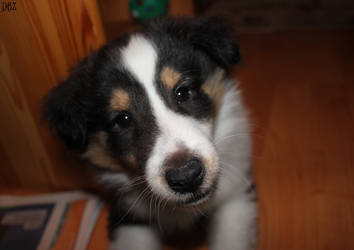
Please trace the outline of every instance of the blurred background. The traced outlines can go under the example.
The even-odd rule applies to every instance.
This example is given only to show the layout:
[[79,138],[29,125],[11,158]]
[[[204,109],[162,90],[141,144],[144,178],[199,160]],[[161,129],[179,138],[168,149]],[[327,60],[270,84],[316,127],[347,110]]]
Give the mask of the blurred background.
[[[223,15],[235,28],[242,55],[242,63],[233,70],[231,76],[240,81],[240,87],[244,94],[244,100],[250,111],[250,117],[253,128],[254,174],[259,196],[260,212],[260,238],[259,249],[305,249],[314,250],[330,249],[347,250],[354,249],[354,140],[354,0],[143,0],[131,1],[125,0],[20,0],[14,1],[0,1],[0,193],[10,193],[14,190],[54,191],[93,187],[90,177],[78,159],[53,137],[45,123],[41,121],[41,100],[50,89],[68,76],[68,70],[82,58],[108,41],[126,32],[139,28],[144,21],[161,15],[178,16]],[[108,244],[105,237],[100,244]]]

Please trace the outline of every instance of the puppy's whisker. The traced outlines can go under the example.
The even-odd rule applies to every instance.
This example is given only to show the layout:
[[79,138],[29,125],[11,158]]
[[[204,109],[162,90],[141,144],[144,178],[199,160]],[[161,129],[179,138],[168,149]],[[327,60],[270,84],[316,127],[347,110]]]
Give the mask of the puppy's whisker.
[[116,224],[119,225],[130,212],[135,206],[140,199],[142,197],[143,197],[144,194],[147,190],[148,192],[148,187],[146,187],[138,196],[132,204],[125,214]]
[[232,138],[241,136],[246,135],[248,136],[250,134],[246,133],[235,133],[237,134],[233,134],[218,138],[215,138],[214,141],[215,144],[218,145],[221,143],[223,143],[227,140]]
[[133,184],[126,186],[128,187],[132,187],[140,185],[147,182],[146,180],[141,180],[139,181],[138,181],[134,183],[131,183]]
[[[152,201],[154,196],[153,195],[153,194],[150,195],[149,204],[149,221],[150,225],[152,221]],[[151,188],[150,189],[151,191]]]
[[195,208],[199,213],[201,215],[204,217],[207,217],[207,215],[203,213],[201,209],[197,206],[195,206]]
[[[238,169],[237,168],[237,167],[231,164],[220,161],[221,165],[225,166],[223,167],[221,167],[221,172],[228,172],[225,174],[233,174],[233,175],[237,174],[241,174],[240,170]],[[230,168],[225,168],[225,167],[229,167]]]
[[171,198],[167,198],[166,200],[165,198],[165,202],[163,207],[163,211],[164,211],[170,199]]
[[221,164],[227,166],[228,166],[232,169],[225,168],[221,168],[221,172],[226,172],[226,175],[223,175],[228,178],[228,174],[229,175],[236,177],[237,177],[242,181],[248,186],[252,183],[240,172],[240,171],[237,167],[227,163],[220,161]]
[[159,199],[158,206],[158,212],[157,216],[158,224],[160,231],[163,232],[162,226],[161,225],[160,212],[161,204],[163,200],[161,199]]
[[199,215],[195,209],[196,208],[192,207],[191,210],[194,215],[197,216]]
[[248,132],[238,132],[233,134],[222,136],[224,137],[214,138],[214,142],[217,146],[218,145],[223,142],[225,142],[225,140],[230,139],[234,137],[243,136],[249,136],[256,139],[262,139],[263,137],[263,136],[256,133]]
[[135,183],[129,184],[118,189],[118,192],[123,193],[125,193],[133,190],[133,186],[134,187],[138,186],[147,182],[146,180],[142,180],[140,181]]
[[146,177],[143,175],[141,175],[136,177],[132,179],[131,178],[131,182],[135,182],[134,181],[143,179]]

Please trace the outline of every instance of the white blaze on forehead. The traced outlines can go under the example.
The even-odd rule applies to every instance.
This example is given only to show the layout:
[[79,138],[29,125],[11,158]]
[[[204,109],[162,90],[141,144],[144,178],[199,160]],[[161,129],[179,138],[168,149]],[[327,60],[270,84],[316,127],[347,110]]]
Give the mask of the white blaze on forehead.
[[137,36],[132,36],[127,47],[123,48],[122,53],[123,61],[128,70],[135,76],[140,83],[144,84],[146,88],[154,88],[153,84],[154,80],[157,57],[157,53],[151,43],[142,36],[136,35]]
[[121,52],[124,65],[136,78],[146,91],[154,115],[160,132],[148,160],[146,168],[146,173],[149,179],[149,182],[153,189],[163,195],[170,196],[169,191],[162,187],[163,178],[159,178],[161,171],[163,162],[168,155],[176,151],[182,145],[197,154],[210,160],[215,160],[216,154],[214,149],[209,139],[211,136],[211,126],[193,119],[193,118],[176,113],[167,107],[157,92],[155,84],[155,78],[157,62],[157,53],[151,41],[148,40],[142,36],[136,35],[131,38],[128,44]]

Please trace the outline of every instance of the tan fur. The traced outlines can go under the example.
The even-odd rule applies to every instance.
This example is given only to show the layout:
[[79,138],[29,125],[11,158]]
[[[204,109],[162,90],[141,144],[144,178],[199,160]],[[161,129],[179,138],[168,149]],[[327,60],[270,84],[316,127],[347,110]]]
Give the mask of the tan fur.
[[85,158],[89,160],[94,164],[102,167],[107,168],[114,170],[120,170],[121,168],[111,156],[109,155],[106,142],[107,140],[107,135],[104,131],[99,131],[95,136],[91,143],[88,147],[87,151],[82,155],[84,159]]
[[224,82],[223,84],[224,78],[224,74],[225,74],[224,70],[219,69],[211,76],[210,76],[202,86],[203,91],[206,93],[213,102],[215,107],[215,113],[216,115],[220,107],[224,93]]
[[213,183],[213,182],[217,176],[217,172],[216,174],[217,169],[215,167],[215,161],[211,158],[203,158],[201,159],[207,171],[205,172],[207,173],[204,178],[206,183]]
[[173,89],[181,78],[181,74],[169,66],[166,66],[162,69],[160,77],[162,82],[166,88],[171,89]]
[[137,161],[136,157],[132,154],[129,154],[126,159],[127,163],[133,166],[137,165]]
[[128,110],[130,105],[130,99],[129,94],[125,91],[121,89],[117,89],[113,91],[113,92],[110,103],[112,109],[121,111],[126,110]]

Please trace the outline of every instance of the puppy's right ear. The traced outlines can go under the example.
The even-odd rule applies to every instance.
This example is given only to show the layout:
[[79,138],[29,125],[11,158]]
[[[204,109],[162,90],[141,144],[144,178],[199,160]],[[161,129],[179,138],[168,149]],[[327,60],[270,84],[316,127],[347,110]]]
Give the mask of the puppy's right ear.
[[90,87],[90,79],[91,81],[90,72],[90,59],[87,58],[80,62],[67,79],[51,90],[44,100],[43,115],[43,119],[48,121],[50,127],[57,136],[64,142],[68,149],[72,150],[81,149],[86,145],[89,104],[86,100],[88,100],[88,90]]

